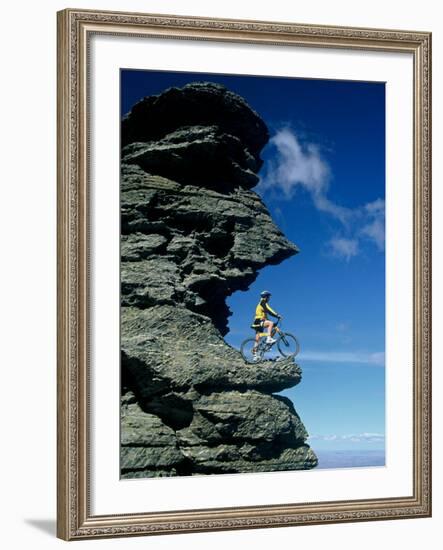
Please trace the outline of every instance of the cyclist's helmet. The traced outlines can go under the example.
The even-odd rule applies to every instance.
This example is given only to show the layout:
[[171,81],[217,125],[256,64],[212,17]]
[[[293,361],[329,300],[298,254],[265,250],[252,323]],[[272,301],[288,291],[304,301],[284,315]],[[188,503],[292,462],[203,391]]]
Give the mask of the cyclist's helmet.
[[267,297],[271,296],[271,292],[270,292],[266,290],[261,292],[260,296],[264,298]]

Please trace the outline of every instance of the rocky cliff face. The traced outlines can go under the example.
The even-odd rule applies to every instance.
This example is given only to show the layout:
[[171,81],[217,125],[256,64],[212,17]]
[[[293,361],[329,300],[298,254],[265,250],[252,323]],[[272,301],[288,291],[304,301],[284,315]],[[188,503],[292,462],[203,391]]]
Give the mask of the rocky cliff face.
[[122,121],[121,210],[121,344],[122,352],[121,469],[123,478],[305,469],[314,467],[318,461],[306,442],[307,433],[291,402],[275,393],[296,385],[301,379],[301,369],[291,360],[250,366],[244,363],[239,353],[223,340],[230,312],[224,301],[236,290],[246,290],[255,279],[260,268],[281,262],[297,252],[295,245],[289,242],[274,223],[259,196],[250,189],[258,182],[257,173],[261,166],[260,152],[268,139],[268,132],[263,122],[242,98],[221,86],[209,83],[192,83],[180,89],[172,88],[159,95],[143,98]]

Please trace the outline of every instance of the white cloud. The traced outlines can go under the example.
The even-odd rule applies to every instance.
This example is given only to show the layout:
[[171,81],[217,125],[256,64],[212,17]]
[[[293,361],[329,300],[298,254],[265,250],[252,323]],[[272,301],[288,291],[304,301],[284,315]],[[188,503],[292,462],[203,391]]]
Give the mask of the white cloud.
[[377,352],[369,354],[370,360],[370,362],[375,364],[384,366],[385,364],[385,352]]
[[336,351],[323,351],[308,350],[301,352],[300,359],[307,361],[332,362],[337,363],[360,363],[369,364],[377,366],[385,366],[385,352],[361,352],[355,351],[351,352],[343,351],[344,352]]
[[270,168],[266,177],[261,183],[262,187],[267,188],[277,188],[281,191],[290,199],[298,186],[304,187],[310,192],[315,195],[319,195],[324,194],[327,188],[329,176],[329,167],[323,160],[320,155],[318,148],[312,144],[307,144],[304,148],[290,129],[281,129],[276,135],[271,138],[270,143],[277,149],[278,157],[275,163],[271,163]]
[[366,215],[367,222],[363,226],[360,231],[361,235],[366,237],[375,242],[378,248],[383,252],[385,245],[385,201],[378,199],[373,202],[369,203],[364,206],[364,211]]
[[274,159],[268,162],[268,168],[256,189],[263,194],[271,192],[286,200],[292,198],[298,189],[303,189],[309,193],[317,210],[327,213],[341,223],[344,234],[335,235],[327,244],[332,255],[339,258],[343,258],[348,261],[360,252],[360,240],[366,240],[374,243],[380,251],[384,251],[385,231],[384,227],[385,209],[384,200],[379,199],[356,208],[349,208],[336,203],[328,197],[331,179],[331,171],[328,164],[321,154],[319,147],[312,143],[302,143],[292,130],[288,128],[282,128],[270,139],[270,146],[275,148],[276,153]]
[[342,257],[348,261],[354,256],[358,254],[359,250],[358,241],[355,239],[349,239],[345,238],[335,237],[329,241],[330,248],[333,255],[338,257]]
[[313,441],[333,441],[368,442],[383,442],[385,439],[385,434],[379,433],[363,432],[365,433],[355,434],[338,435],[334,434],[322,435],[317,434],[308,437],[308,440]]

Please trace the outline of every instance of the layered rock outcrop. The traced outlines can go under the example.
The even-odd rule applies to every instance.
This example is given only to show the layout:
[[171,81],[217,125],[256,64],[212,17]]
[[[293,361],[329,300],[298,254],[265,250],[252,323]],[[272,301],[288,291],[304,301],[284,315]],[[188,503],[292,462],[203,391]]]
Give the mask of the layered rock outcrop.
[[250,189],[258,182],[257,173],[261,166],[260,151],[269,138],[265,124],[242,98],[219,85],[208,83],[192,83],[180,89],[172,88],[157,96],[150,96],[137,103],[122,122],[121,201],[121,359],[122,381],[121,432],[121,473],[124,478],[303,469],[315,467],[317,459],[306,443],[307,433],[291,402],[275,393],[299,383],[302,370],[291,360],[247,366],[238,352],[224,341],[230,312],[225,299],[237,290],[246,290],[255,279],[260,268],[281,262],[297,252],[296,246],[287,240],[272,220],[260,197]]

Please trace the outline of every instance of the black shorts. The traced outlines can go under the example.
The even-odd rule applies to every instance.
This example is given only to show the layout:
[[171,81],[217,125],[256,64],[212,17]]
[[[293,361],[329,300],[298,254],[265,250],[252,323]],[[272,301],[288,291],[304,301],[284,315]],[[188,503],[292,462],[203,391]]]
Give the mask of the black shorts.
[[264,324],[266,320],[267,319],[262,319],[256,318],[251,326],[256,332],[260,332],[264,330]]

